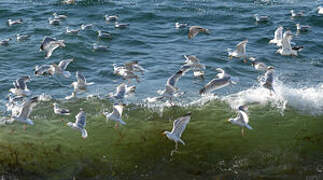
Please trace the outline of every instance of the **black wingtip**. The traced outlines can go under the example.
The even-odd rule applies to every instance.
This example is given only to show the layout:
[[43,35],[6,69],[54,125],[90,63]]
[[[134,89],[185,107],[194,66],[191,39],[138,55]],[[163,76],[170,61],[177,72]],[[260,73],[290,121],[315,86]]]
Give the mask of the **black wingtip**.
[[201,95],[205,93],[205,88],[201,88],[203,89],[200,89],[199,94]]
[[189,112],[184,115],[185,116],[191,116],[192,114],[193,113]]

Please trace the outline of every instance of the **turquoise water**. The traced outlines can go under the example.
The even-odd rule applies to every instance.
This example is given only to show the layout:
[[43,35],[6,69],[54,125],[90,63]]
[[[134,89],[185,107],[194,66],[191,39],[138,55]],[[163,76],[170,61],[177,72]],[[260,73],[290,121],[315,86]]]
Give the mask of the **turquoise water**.
[[[28,86],[34,95],[45,93],[53,97],[51,101],[39,103],[34,109],[30,117],[36,124],[24,130],[21,123],[0,126],[0,174],[10,178],[27,179],[121,179],[219,179],[253,179],[298,179],[322,177],[323,167],[323,126],[322,42],[323,28],[322,15],[318,15],[316,9],[322,1],[213,1],[79,1],[74,5],[64,5],[59,1],[30,1],[0,1],[0,39],[14,37],[16,33],[32,35],[29,40],[21,42],[11,41],[9,46],[0,46],[0,107],[2,116],[7,116],[5,105],[8,93],[13,81],[23,75],[30,75],[32,79]],[[131,83],[137,86],[136,94],[126,100],[127,104],[123,117],[127,125],[115,129],[112,122],[106,122],[102,112],[112,110],[112,102],[104,96],[113,91],[122,80],[113,74],[113,63],[120,64],[136,59],[147,71],[141,78],[141,83]],[[178,87],[186,93],[181,98],[177,98],[175,107],[169,107],[162,103],[147,103],[143,99],[158,96],[157,91],[164,88],[166,80],[178,70],[185,60],[183,55],[196,55],[206,67],[204,81],[193,78],[191,73],[187,73],[179,82]],[[237,43],[248,38],[247,54],[275,67],[275,81],[274,85],[277,95],[270,97],[268,91],[260,87],[257,80],[262,74],[240,60],[227,58],[227,48],[233,49]],[[268,43],[279,24],[295,33],[294,42],[305,47],[297,57],[284,57],[274,53],[278,48]],[[171,157],[170,153],[175,144],[160,134],[165,130],[171,130],[173,120],[188,112],[192,111],[192,118],[182,137],[186,145],[180,145],[178,153]],[[202,86],[215,77],[217,67],[223,68],[236,79],[238,83],[216,91],[217,97],[200,97],[198,91]],[[69,65],[68,70],[72,72],[72,77],[68,79],[61,77],[37,77],[32,74],[35,65],[56,63],[65,58],[74,58],[74,62]],[[235,108],[243,104],[249,105],[250,124],[254,129],[246,132],[246,136],[241,136],[239,127],[227,123],[227,119],[236,115]],[[70,84],[75,80],[75,71],[83,72],[89,82],[96,83],[76,99],[65,101],[64,97],[70,95],[72,91]],[[66,48],[57,49],[49,59],[45,60],[43,52],[39,52],[40,43],[44,35],[66,40]],[[83,108],[87,114],[87,130],[90,136],[83,141],[79,131],[75,131],[65,125],[68,121],[75,121],[74,116],[79,112],[79,108]],[[210,30],[210,35],[199,34],[192,40],[187,39],[187,29],[175,29],[175,22],[199,25]],[[106,24],[103,17],[106,14],[119,14],[120,22],[131,24],[127,29],[116,29],[110,24]],[[54,114],[51,105],[54,101],[73,111],[70,116],[59,116]],[[69,16],[60,26],[49,25],[47,20],[53,12]],[[65,35],[65,27],[77,28],[82,24],[94,24],[93,28],[74,35]],[[96,30],[105,30],[112,34],[112,40],[98,40]],[[256,14],[271,16],[269,23],[256,23],[252,16]],[[309,32],[296,34],[296,25],[298,23],[313,26]],[[24,24],[9,27],[5,24],[8,18],[16,19],[23,18]],[[291,9],[306,11],[304,17],[291,19],[289,13]],[[102,52],[92,50],[92,43],[109,46],[108,51]]]

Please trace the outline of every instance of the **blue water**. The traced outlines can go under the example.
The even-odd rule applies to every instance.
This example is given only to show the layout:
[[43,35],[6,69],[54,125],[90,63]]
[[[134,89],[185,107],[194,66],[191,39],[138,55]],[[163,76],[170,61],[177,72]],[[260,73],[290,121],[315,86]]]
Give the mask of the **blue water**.
[[[247,142],[247,138],[240,141],[233,140],[239,137],[239,128],[227,125],[221,121],[234,115],[234,110],[238,105],[247,104],[251,106],[250,123],[256,127],[246,147],[242,147],[241,151],[242,160],[247,150],[253,152],[261,138],[256,139],[258,129],[265,132],[261,137],[269,140],[273,138],[272,145],[288,155],[288,150],[282,146],[280,137],[270,137],[271,131],[265,131],[261,128],[272,124],[262,120],[272,120],[274,116],[279,123],[286,123],[286,127],[291,127],[285,135],[295,141],[293,132],[303,128],[308,130],[322,124],[323,104],[323,85],[322,81],[323,73],[322,43],[323,31],[323,16],[318,14],[316,9],[323,1],[293,0],[254,1],[250,0],[208,1],[197,0],[187,1],[148,1],[144,0],[132,1],[78,1],[73,5],[65,5],[58,1],[0,1],[0,39],[13,38],[8,46],[0,46],[0,85],[1,112],[5,113],[5,104],[9,89],[13,87],[12,82],[23,75],[30,75],[32,79],[28,86],[34,95],[45,93],[74,110],[72,116],[68,117],[71,122],[79,107],[92,108],[89,129],[99,126],[97,119],[105,119],[98,114],[104,109],[112,109],[108,101],[82,99],[70,101],[62,100],[72,92],[71,84],[75,79],[75,71],[81,71],[89,82],[96,82],[80,98],[90,95],[98,95],[102,97],[115,90],[116,86],[124,80],[114,75],[112,64],[121,65],[126,62],[136,60],[147,70],[139,83],[132,82],[137,87],[135,96],[127,100],[129,105],[125,115],[127,121],[135,119],[152,134],[156,129],[157,133],[154,143],[161,143],[160,130],[172,128],[170,121],[178,117],[188,110],[183,107],[178,110],[167,109],[159,113],[160,117],[155,114],[156,109],[150,109],[151,105],[143,102],[144,98],[158,96],[157,91],[164,88],[167,79],[177,71],[185,60],[183,55],[196,55],[206,67],[204,81],[193,78],[191,73],[187,73],[179,82],[177,86],[186,94],[177,100],[177,104],[185,106],[191,103],[198,106],[188,107],[191,111],[202,114],[195,116],[197,122],[201,121],[203,125],[195,125],[197,131],[205,131],[205,137],[218,132],[221,136],[232,140],[236,147]],[[248,38],[247,55],[275,67],[275,88],[278,96],[270,97],[268,91],[260,87],[257,78],[263,74],[254,70],[250,63],[244,64],[241,59],[230,59],[227,54],[227,48],[234,49],[236,44]],[[278,164],[278,169],[282,170],[283,162],[267,163],[255,162],[252,167],[261,165],[263,172],[251,168],[250,173],[244,167],[238,171],[244,177],[263,177],[259,174],[270,177],[297,176],[298,170],[314,166],[313,171],[302,171],[301,177],[321,173],[315,170],[318,166],[322,166],[322,159],[311,158],[304,167],[301,162],[290,171],[276,172],[267,169]],[[59,130],[56,124],[49,121],[45,123],[40,119],[53,119],[58,122],[61,118],[53,115],[50,104],[45,102],[44,106],[37,106],[32,116],[36,125],[32,128],[36,132],[45,126],[54,130],[42,140],[50,139],[53,132],[69,133],[78,142],[69,150],[77,148],[82,141],[78,134],[67,128]],[[278,47],[268,43],[273,37],[274,31],[280,25],[284,26],[284,30],[290,29],[295,35],[292,41],[297,45],[301,45],[305,48],[295,57],[285,57],[275,53]],[[198,93],[201,87],[215,77],[218,66],[238,80],[237,85],[231,85],[215,92],[217,96],[216,100],[211,100],[211,104],[205,104],[208,100],[202,99]],[[68,80],[62,77],[37,77],[33,75],[33,68],[37,65],[56,63],[66,58],[75,58],[67,69],[73,74]],[[66,47],[57,49],[49,59],[44,58],[44,52],[39,52],[39,47],[44,36],[65,40]],[[200,34],[191,40],[187,38],[188,29],[175,29],[175,22],[201,26],[210,30],[210,35]],[[319,138],[318,143],[305,149],[313,156],[322,157],[322,130],[316,129],[311,135]],[[104,20],[104,14],[113,15],[118,13],[120,23],[128,23],[131,25],[124,29],[115,29],[113,23],[107,24]],[[58,26],[48,25],[48,19],[53,12],[69,16]],[[156,171],[159,163],[163,173],[168,174],[173,171],[167,168],[167,162],[155,161],[141,163],[153,168],[152,172]],[[94,24],[92,28],[81,32],[76,35],[67,35],[64,27],[79,28],[81,24]],[[11,125],[19,130],[17,137],[11,142],[3,140],[2,144],[15,143],[17,149],[22,149],[19,145],[23,140],[21,124]],[[192,147],[178,163],[187,166],[191,160],[186,154],[199,154],[198,145]],[[112,40],[98,40],[96,30],[109,31],[112,35]],[[220,121],[213,125],[223,130],[213,132],[205,130],[203,123],[212,123],[212,118]],[[296,34],[296,23],[313,26],[309,32]],[[228,152],[216,152],[225,154],[225,158],[234,161],[234,154],[240,154],[228,146],[223,145]],[[268,15],[270,19],[268,23],[256,23],[253,14]],[[24,24],[8,27],[6,23],[8,18],[14,19],[23,18]],[[292,9],[306,12],[304,17],[292,18],[288,12]],[[108,52],[93,51],[92,47],[93,43],[108,46]],[[16,33],[32,35],[29,40],[21,42],[15,40]],[[194,159],[202,162],[210,156],[206,143],[201,151],[202,159]],[[184,137],[188,143],[194,144],[193,130],[188,129]],[[137,177],[141,176],[130,169],[124,173],[116,172],[118,176]],[[162,159],[168,157],[170,148],[174,144],[168,143],[167,152],[154,152]],[[57,173],[57,177],[68,177],[72,174],[83,177],[75,169],[63,174]],[[225,174],[226,171],[215,171],[216,173],[209,172],[198,177],[211,177],[215,174]],[[140,128],[136,123],[130,124],[123,133],[131,132],[133,128]],[[4,140],[10,131],[10,126],[5,126],[1,135]],[[156,122],[161,128],[145,124],[146,119]],[[302,150],[290,159],[300,162]],[[211,156],[215,164],[222,162],[221,158]],[[29,130],[30,144],[37,141]],[[114,155],[125,153],[113,146]],[[99,144],[103,139],[91,139],[92,143]],[[281,134],[286,131],[281,127],[274,133]],[[123,161],[134,160],[129,154]],[[180,169],[181,174],[184,178],[186,170]],[[89,136],[101,135],[90,131]],[[34,174],[27,166],[20,166]],[[238,175],[230,171],[229,177]],[[162,173],[154,177],[165,178]],[[101,129],[103,133],[113,129]],[[153,148],[153,144],[148,144],[146,148]],[[4,159],[1,167],[7,167]],[[272,153],[278,157],[280,151]],[[215,113],[219,108],[222,115]],[[265,149],[266,145],[261,144],[261,149]],[[271,113],[262,116],[267,110]],[[208,169],[212,165],[204,164]],[[100,175],[106,173],[94,171]],[[212,111],[215,116],[208,116]],[[232,132],[226,130],[234,127]],[[115,167],[123,166],[121,162]],[[192,170],[198,168],[191,165]],[[91,143],[88,147],[95,148]],[[88,163],[89,168],[94,164]],[[167,144],[166,139],[161,142]],[[143,116],[139,111],[145,112]],[[60,143],[65,144],[63,139]],[[299,119],[298,123],[293,121]]]

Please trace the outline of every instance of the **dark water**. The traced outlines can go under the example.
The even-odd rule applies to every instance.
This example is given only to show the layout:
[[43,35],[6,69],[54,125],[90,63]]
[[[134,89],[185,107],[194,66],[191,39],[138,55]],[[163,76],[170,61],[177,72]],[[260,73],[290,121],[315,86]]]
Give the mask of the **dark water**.
[[[30,75],[33,79],[28,85],[34,95],[45,93],[55,98],[48,102],[42,102],[35,107],[30,118],[36,123],[24,131],[21,123],[0,126],[0,173],[6,178],[31,179],[118,179],[251,179],[306,179],[323,177],[323,82],[323,60],[322,56],[323,16],[317,14],[316,9],[323,1],[288,0],[282,1],[244,1],[240,0],[218,1],[79,1],[74,5],[65,5],[58,1],[0,1],[0,39],[14,37],[16,33],[32,35],[30,40],[21,42],[11,41],[9,46],[0,46],[0,79],[1,113],[6,116],[5,108],[6,98],[14,80],[23,75]],[[120,64],[132,60],[138,60],[147,71],[138,84],[134,83],[137,87],[136,95],[128,99],[123,118],[127,125],[114,130],[112,122],[107,123],[101,112],[113,110],[109,99],[85,98],[91,94],[102,97],[113,91],[122,80],[113,74],[112,63]],[[196,80],[189,72],[179,81],[178,86],[186,94],[176,100],[177,107],[168,107],[162,103],[151,104],[144,102],[144,98],[157,96],[157,90],[163,89],[167,78],[177,71],[184,61],[183,55],[196,55],[206,66],[205,81]],[[260,87],[256,77],[263,75],[238,59],[230,60],[227,56],[227,48],[233,49],[237,43],[248,38],[247,54],[275,67],[275,96],[269,96],[268,91]],[[273,36],[274,31],[280,24],[295,34],[293,42],[306,48],[296,57],[285,57],[275,54],[277,47],[267,43]],[[170,158],[170,152],[174,147],[173,143],[160,134],[164,131],[171,129],[173,120],[188,112],[192,111],[192,119],[182,137],[187,145],[178,147],[180,152]],[[217,67],[221,67],[238,80],[238,84],[216,91],[217,97],[200,97],[197,92],[201,86],[215,77]],[[73,74],[70,80],[59,77],[35,77],[32,72],[35,65],[56,63],[65,58],[75,58],[68,68]],[[236,115],[235,108],[243,104],[249,105],[250,125],[255,129],[246,132],[246,136],[241,137],[240,128],[227,123],[227,119]],[[75,80],[74,75],[75,71],[80,71],[86,76],[88,81],[95,82],[80,98],[67,101],[63,98],[73,92],[70,83]],[[66,48],[57,49],[48,60],[44,60],[44,53],[39,52],[40,43],[44,35],[66,40]],[[81,107],[86,111],[88,138],[84,140],[80,137],[80,133],[71,129],[64,124],[73,120]],[[210,35],[200,34],[192,40],[187,39],[187,29],[175,29],[174,22],[198,25],[210,29]],[[131,24],[127,29],[115,29],[112,24],[106,24],[103,17],[106,14],[119,14],[120,22]],[[54,114],[51,105],[55,100],[72,111],[72,115],[63,117]],[[47,20],[53,12],[69,16],[60,26],[49,25]],[[77,28],[82,24],[94,24],[93,28],[74,35],[65,35],[65,27]],[[96,30],[109,31],[112,35],[112,40],[98,40]],[[256,14],[271,16],[269,23],[256,23],[252,16]],[[296,34],[296,25],[298,23],[313,26],[309,32]],[[16,19],[23,18],[24,24],[10,27],[5,24],[8,18]],[[305,11],[305,17],[291,19],[289,12],[292,9]],[[108,52],[93,52],[92,43],[109,46]]]

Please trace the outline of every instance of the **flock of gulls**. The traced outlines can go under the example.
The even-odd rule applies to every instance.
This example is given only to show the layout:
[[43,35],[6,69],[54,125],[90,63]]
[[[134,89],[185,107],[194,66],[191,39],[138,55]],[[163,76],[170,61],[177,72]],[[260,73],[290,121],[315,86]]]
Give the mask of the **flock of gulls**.
[[[117,76],[121,77],[126,81],[117,86],[116,91],[107,95],[114,101],[113,112],[102,112],[107,120],[111,120],[116,122],[116,129],[118,124],[127,125],[122,119],[123,110],[126,105],[123,101],[126,97],[136,92],[136,86],[130,86],[131,80],[135,80],[138,84],[140,81],[140,75],[144,75],[146,71],[137,61],[131,61],[121,65],[113,64],[113,73]],[[25,124],[23,129],[26,129],[26,124],[33,125],[33,121],[28,119],[33,107],[40,101],[46,99],[45,95],[30,97],[32,93],[27,87],[27,83],[31,80],[30,76],[23,76],[13,82],[14,87],[9,90],[10,94],[8,95],[7,110],[12,115],[6,119],[6,123],[10,123],[17,121]],[[185,61],[178,71],[171,76],[167,81],[164,89],[157,92],[159,96],[147,98],[147,102],[165,101],[172,105],[175,97],[184,95],[175,84],[188,72],[192,71],[194,77],[204,79],[206,68],[195,55],[184,55]],[[235,51],[228,48],[228,56],[232,58],[240,58],[246,63],[250,62],[254,69],[265,72],[260,86],[267,88],[271,96],[275,91],[273,86],[274,76],[274,67],[259,61],[252,57],[248,57],[246,51],[248,40],[245,40],[237,44]],[[283,26],[279,26],[275,31],[273,39],[268,42],[274,44],[278,47],[277,53],[286,56],[297,56],[303,46],[291,46],[296,44],[292,42],[293,33],[289,30],[284,31]],[[67,69],[68,65],[73,62],[73,59],[65,59],[56,64],[47,64],[36,66],[34,70],[35,76],[62,76],[69,79],[72,75]],[[210,95],[213,91],[237,83],[233,80],[230,75],[220,68],[216,68],[217,73],[216,77],[202,87],[199,91],[200,96]],[[191,112],[173,121],[173,127],[171,131],[164,131],[163,134],[169,139],[175,142],[175,150],[171,151],[171,155],[178,150],[178,143],[186,144],[181,138],[182,134],[191,118]],[[49,37],[44,37],[40,46],[40,51],[45,52],[45,59],[50,58],[56,49],[66,47],[64,40],[59,40]],[[85,77],[80,71],[75,72],[76,81],[71,84],[73,88],[72,94],[64,98],[67,100],[76,98],[77,94],[86,91],[88,86],[93,85],[93,82],[87,82]],[[248,108],[246,105],[238,106],[237,116],[233,118],[229,118],[228,122],[237,125],[241,127],[241,134],[244,135],[244,128],[251,129],[247,112]],[[88,134],[86,130],[86,112],[81,108],[79,113],[75,117],[75,122],[68,122],[67,126],[80,131],[82,138],[87,138]],[[200,33],[211,33],[208,29],[198,26],[189,26],[186,24],[181,24],[177,22],[175,28],[180,29],[184,29],[188,28],[188,38],[193,39]],[[114,22],[115,28],[126,28],[130,25],[118,23],[119,15],[105,15],[104,18],[107,23]],[[53,12],[53,16],[48,19],[48,23],[52,25],[60,25],[61,21],[69,17],[62,15]],[[53,105],[53,110],[55,114],[69,116],[71,112],[67,109],[61,108],[56,101]],[[72,29],[66,27],[66,34],[74,34],[92,27],[92,24],[82,24],[79,29]],[[7,23],[8,27],[23,24],[23,19],[14,20],[8,19]],[[256,13],[255,19],[258,23],[270,21],[269,16],[260,16]],[[296,24],[298,33],[310,30],[310,26]],[[98,32],[98,38],[111,38],[111,33],[99,30]],[[16,34],[16,41],[28,40],[31,35]],[[297,12],[291,10],[291,17],[294,18],[305,16],[303,12]],[[8,38],[0,41],[0,46],[7,46],[12,39]],[[107,49],[107,47],[94,44],[93,49]],[[65,0],[64,4],[73,4],[76,0]],[[318,7],[318,13],[323,15],[323,7]]]

